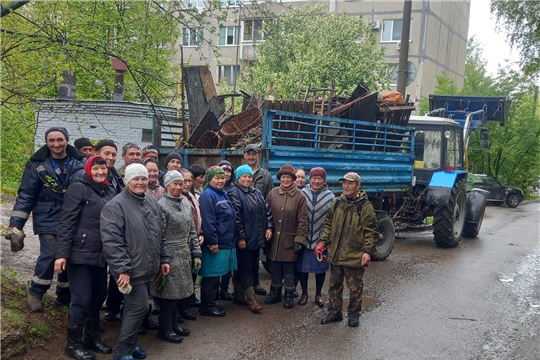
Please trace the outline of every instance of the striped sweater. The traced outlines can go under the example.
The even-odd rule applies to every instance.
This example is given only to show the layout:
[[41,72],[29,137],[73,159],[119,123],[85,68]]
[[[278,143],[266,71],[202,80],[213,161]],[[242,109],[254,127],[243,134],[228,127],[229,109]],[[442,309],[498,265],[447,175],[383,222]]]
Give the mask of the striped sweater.
[[322,190],[316,192],[311,189],[311,185],[306,185],[302,190],[306,198],[308,224],[307,247],[309,249],[314,250],[318,242],[319,237],[324,225],[326,215],[335,197],[333,193],[328,188],[326,184]]

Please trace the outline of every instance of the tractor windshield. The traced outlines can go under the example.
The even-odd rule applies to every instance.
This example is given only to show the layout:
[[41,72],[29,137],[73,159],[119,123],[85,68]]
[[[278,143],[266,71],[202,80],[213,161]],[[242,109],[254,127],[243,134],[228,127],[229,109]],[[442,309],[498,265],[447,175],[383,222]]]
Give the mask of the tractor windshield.
[[441,131],[435,130],[417,130],[415,133],[415,143],[414,147],[415,163],[415,169],[437,169],[441,167]]

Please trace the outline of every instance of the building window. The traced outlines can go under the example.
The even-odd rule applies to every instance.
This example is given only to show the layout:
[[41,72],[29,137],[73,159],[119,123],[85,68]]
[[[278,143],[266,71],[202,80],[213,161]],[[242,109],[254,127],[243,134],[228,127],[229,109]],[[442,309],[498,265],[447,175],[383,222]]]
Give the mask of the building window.
[[262,19],[256,19],[254,20],[245,20],[244,22],[243,41],[248,42],[258,42],[262,40],[262,33],[261,33],[263,21]]
[[218,66],[218,82],[220,82],[224,77],[226,80],[228,85],[234,85],[234,80],[240,73],[240,66],[238,65],[222,65]]
[[[383,20],[383,27],[381,35],[381,42],[397,42],[401,41],[402,21],[401,19],[394,19],[392,20]],[[413,19],[411,19],[410,28],[409,41],[412,41],[412,37]]]
[[203,28],[192,28],[194,29],[187,28],[183,28],[182,45],[185,46],[198,46],[202,45],[203,33]]
[[221,5],[222,7],[233,6],[240,6],[244,3],[243,2],[242,0],[221,0]]
[[204,0],[183,0],[184,9],[185,8],[193,8],[191,7],[200,8],[205,8],[205,4]]
[[221,27],[219,30],[219,44],[220,46],[229,45],[236,45],[238,41],[238,26],[230,26],[228,27]]
[[142,129],[142,133],[141,142],[146,143],[152,143],[153,139],[153,130],[151,129]]

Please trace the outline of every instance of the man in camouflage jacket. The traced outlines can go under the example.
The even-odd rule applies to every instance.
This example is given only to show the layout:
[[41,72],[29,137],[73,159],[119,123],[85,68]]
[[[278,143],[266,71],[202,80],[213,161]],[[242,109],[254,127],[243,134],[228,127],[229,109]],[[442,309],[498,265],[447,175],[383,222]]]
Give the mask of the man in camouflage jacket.
[[360,190],[361,180],[359,175],[355,173],[348,173],[340,179],[343,183],[343,194],[333,202],[327,214],[324,226],[315,252],[320,258],[326,248],[328,252],[328,260],[330,264],[329,303],[328,309],[329,314],[321,320],[321,324],[326,324],[342,320],[343,292],[343,280],[346,280],[350,295],[350,302],[348,308],[348,325],[356,328],[359,324],[359,317],[361,309],[361,299],[363,287],[363,275],[365,268],[371,259],[378,236],[378,224],[375,212],[364,191]]

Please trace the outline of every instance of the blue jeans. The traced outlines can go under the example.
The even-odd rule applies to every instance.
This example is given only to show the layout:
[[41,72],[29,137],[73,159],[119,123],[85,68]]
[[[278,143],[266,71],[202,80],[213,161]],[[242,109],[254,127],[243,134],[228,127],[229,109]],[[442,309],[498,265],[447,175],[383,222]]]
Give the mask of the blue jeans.
[[[36,264],[33,279],[32,277],[29,293],[36,298],[41,299],[51,286],[54,273],[54,267],[56,247],[56,235],[52,234],[39,234],[40,248],[40,254],[36,262]],[[58,301],[64,303],[69,304],[71,299],[67,271],[64,271],[57,276],[57,283],[56,292]]]

